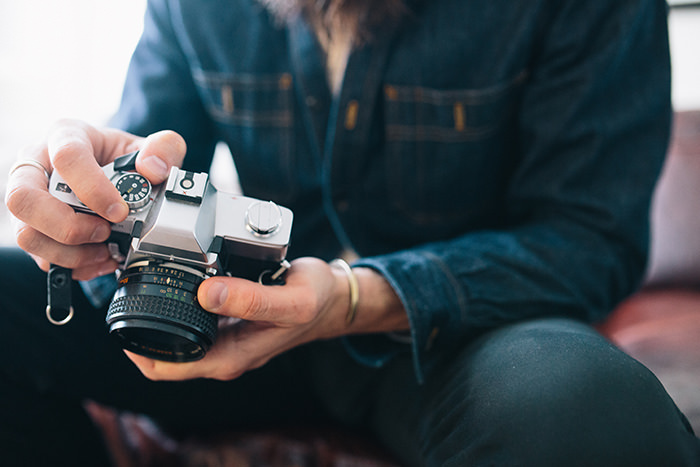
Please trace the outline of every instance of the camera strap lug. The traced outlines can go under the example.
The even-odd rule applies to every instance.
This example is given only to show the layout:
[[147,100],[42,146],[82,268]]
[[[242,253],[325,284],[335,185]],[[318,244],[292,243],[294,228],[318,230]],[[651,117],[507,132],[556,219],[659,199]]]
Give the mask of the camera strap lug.
[[60,267],[55,265],[51,265],[47,278],[47,298],[46,317],[54,325],[61,326],[70,322],[74,315],[74,310],[72,306],[72,295],[71,270],[66,268]]
[[283,275],[292,265],[285,259],[280,263],[280,267],[274,272],[270,270],[263,271],[258,278],[258,282],[263,285],[284,285],[284,280]]
[[291,266],[291,265],[286,259],[281,262],[280,267],[270,278],[274,281],[275,281],[279,280],[283,273],[284,274]]

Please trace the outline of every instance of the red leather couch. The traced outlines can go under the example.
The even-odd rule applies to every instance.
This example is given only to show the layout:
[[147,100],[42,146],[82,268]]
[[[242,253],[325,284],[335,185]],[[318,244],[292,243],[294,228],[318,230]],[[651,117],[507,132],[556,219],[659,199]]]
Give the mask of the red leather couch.
[[[659,378],[700,434],[700,111],[676,113],[673,136],[666,165],[655,194],[652,209],[652,234],[651,257],[645,281],[640,290],[621,304],[605,322],[598,325],[599,330],[622,349],[648,366]],[[191,439],[178,443],[164,436],[148,419],[128,414],[119,414],[105,407],[89,403],[88,408],[96,422],[101,426],[118,467],[175,466],[336,466],[354,466],[391,467],[397,465],[387,455],[357,434],[343,432],[331,427],[294,429],[279,429],[249,433],[225,433],[215,439]]]

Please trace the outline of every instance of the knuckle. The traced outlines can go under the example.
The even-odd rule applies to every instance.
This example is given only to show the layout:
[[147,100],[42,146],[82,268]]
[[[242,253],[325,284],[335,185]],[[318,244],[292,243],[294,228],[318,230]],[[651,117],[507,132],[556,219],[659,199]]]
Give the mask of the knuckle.
[[82,243],[81,231],[80,230],[75,222],[71,222],[64,225],[57,235],[56,240],[60,243],[67,245],[78,245]]
[[239,378],[245,371],[237,367],[233,367],[231,368],[227,368],[220,370],[213,375],[212,374],[212,379],[224,382],[233,380]]
[[60,170],[65,170],[71,167],[76,162],[76,156],[83,147],[81,143],[74,140],[69,139],[58,142],[53,149],[52,157],[51,157],[53,166]]
[[183,137],[179,134],[175,132],[172,132],[175,140],[175,143],[176,149],[180,155],[184,155],[186,153],[187,147],[186,143]]
[[23,250],[30,253],[39,251],[40,243],[40,235],[33,228],[25,224],[23,224],[16,229],[15,236],[17,245]]
[[153,372],[148,370],[142,369],[141,368],[141,372],[148,380],[156,382],[158,381],[162,381],[162,379],[157,375]]
[[51,264],[47,261],[39,257],[32,255],[32,257],[39,268],[45,272],[48,272],[51,266]]
[[11,213],[18,217],[22,217],[22,214],[31,209],[32,203],[31,197],[32,193],[32,190],[22,185],[9,190],[6,192],[5,201],[6,206]]
[[267,315],[267,305],[263,295],[254,290],[250,290],[246,293],[240,295],[237,299],[241,305],[241,314],[240,318],[249,321],[257,321],[264,320]]
[[229,381],[235,378],[233,378],[233,374],[228,372],[217,372],[211,376],[211,379],[218,381],[224,382]]
[[178,144],[178,140],[182,140],[182,139],[178,133],[172,130],[167,129],[159,132],[159,136],[166,138],[172,139],[174,143]]
[[160,137],[167,138],[168,142],[177,153],[184,153],[186,150],[186,143],[183,137],[178,133],[172,130],[164,130],[158,133]]
[[155,362],[150,361],[147,363],[139,363],[138,367],[141,373],[148,379],[152,381],[163,381],[163,376],[156,369]]

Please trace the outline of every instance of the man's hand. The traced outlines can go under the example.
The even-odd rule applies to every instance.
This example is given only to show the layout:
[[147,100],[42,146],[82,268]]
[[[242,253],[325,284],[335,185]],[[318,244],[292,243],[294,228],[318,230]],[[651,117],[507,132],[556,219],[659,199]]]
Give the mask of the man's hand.
[[140,150],[136,165],[138,170],[154,184],[160,184],[167,178],[170,167],[181,165],[187,148],[182,137],[171,131],[164,131],[142,138],[115,129],[98,129],[79,121],[65,120],[57,123],[52,129],[46,143],[27,148],[20,153],[20,160],[34,160],[44,166],[48,172],[58,171],[80,200],[100,216],[77,213],[70,207],[56,199],[48,191],[48,181],[44,173],[36,167],[23,166],[14,171],[9,178],[5,202],[13,218],[13,224],[18,245],[30,254],[41,268],[47,272],[51,263],[72,269],[74,280],[88,279],[116,270],[117,264],[110,256],[104,241],[110,236],[110,222],[120,222],[128,215],[128,208],[116,189],[103,173],[101,167],[123,154]]
[[231,324],[221,319],[217,341],[202,360],[186,363],[174,363],[155,360],[125,351],[145,376],[153,380],[184,380],[203,377],[221,380],[235,379],[247,371],[262,366],[272,358],[292,348],[313,340],[326,339],[357,332],[379,332],[408,329],[408,323],[405,312],[393,291],[382,276],[371,270],[359,268],[355,270],[360,284],[360,300],[355,321],[349,327],[345,321],[349,306],[349,287],[347,277],[343,271],[315,258],[302,258],[292,262],[283,286],[266,286],[244,279],[225,277],[214,277],[203,282],[198,291],[199,302],[208,311],[224,316],[244,320]]

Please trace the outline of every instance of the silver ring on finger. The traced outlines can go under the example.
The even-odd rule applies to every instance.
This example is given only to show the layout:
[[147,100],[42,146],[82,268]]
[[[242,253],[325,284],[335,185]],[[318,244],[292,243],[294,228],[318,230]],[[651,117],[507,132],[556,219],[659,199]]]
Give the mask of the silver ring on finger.
[[15,163],[9,170],[8,177],[13,175],[13,173],[22,167],[29,166],[41,170],[48,180],[50,180],[50,174],[46,168],[39,162],[30,158],[29,160],[22,160]]

